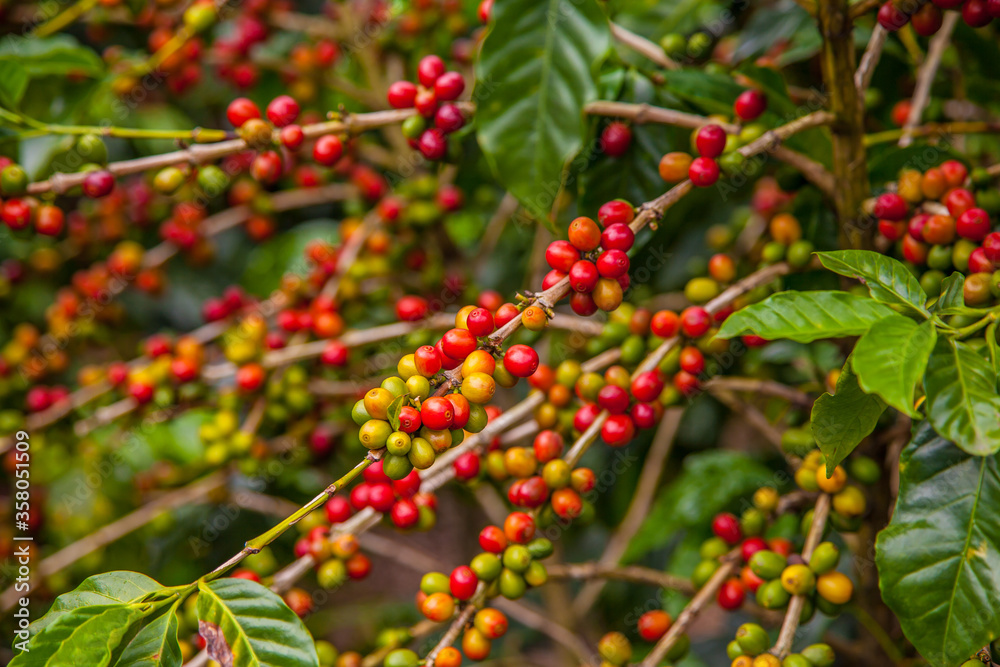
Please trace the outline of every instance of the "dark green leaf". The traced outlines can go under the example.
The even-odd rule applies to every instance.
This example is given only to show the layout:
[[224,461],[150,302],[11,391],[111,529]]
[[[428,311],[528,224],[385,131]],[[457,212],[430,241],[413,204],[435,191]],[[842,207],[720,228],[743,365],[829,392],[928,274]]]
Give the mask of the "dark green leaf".
[[853,353],[853,368],[861,388],[869,394],[875,393],[890,405],[912,417],[916,417],[920,414],[914,409],[914,390],[921,381],[938,334],[932,322],[928,320],[920,324],[902,315],[894,315],[877,322],[858,342]]
[[903,631],[924,658],[936,667],[955,667],[996,638],[1000,624],[1000,516],[995,512],[1000,503],[1000,470],[996,456],[980,457],[967,454],[936,434],[928,424],[921,424],[900,457],[899,497],[889,526],[879,534],[876,545],[876,560],[883,599],[899,618]]
[[400,426],[399,415],[403,406],[407,404],[408,396],[406,395],[400,395],[391,402],[387,409],[387,414],[390,424],[394,430],[399,430]]
[[29,78],[45,76],[61,76],[71,73],[79,73],[91,76],[96,76],[104,72],[104,64],[100,57],[91,49],[79,45],[77,41],[68,35],[57,35],[43,39],[31,38],[9,35],[0,44],[0,61],[14,61],[21,65]]
[[669,543],[675,532],[683,528],[703,526],[718,512],[723,510],[736,500],[751,493],[763,484],[772,482],[772,476],[767,467],[745,455],[733,451],[715,450],[687,456],[684,460],[683,469],[678,477],[670,482],[658,496],[639,530],[630,542],[621,562],[633,562],[651,551]]
[[700,70],[674,70],[663,73],[665,84],[670,93],[693,105],[697,109],[708,114],[720,113],[726,115],[731,114],[733,102],[746,89],[734,81],[731,75],[711,73]]
[[197,605],[200,633],[207,641],[206,649],[211,657],[222,664],[237,667],[318,667],[318,659],[313,639],[299,618],[275,593],[258,583],[242,579],[226,578],[207,583],[200,581]]
[[965,308],[964,293],[964,277],[961,273],[955,272],[950,276],[945,278],[942,282],[940,296],[931,309],[936,313],[941,313],[944,311],[960,311]]
[[993,454],[1000,449],[1000,398],[996,391],[996,375],[991,364],[963,342],[943,338],[938,341],[930,358],[924,380],[928,417],[937,432],[971,454],[982,456]]
[[886,303],[903,306],[910,310],[926,317],[928,313],[925,304],[928,297],[915,277],[901,262],[874,251],[856,250],[842,250],[817,253],[823,266],[836,273],[862,281],[867,287],[873,299]]
[[873,431],[885,407],[885,403],[877,396],[865,393],[861,388],[851,368],[852,363],[850,359],[845,365],[837,381],[835,394],[826,393],[814,403],[811,416],[812,432],[818,447],[825,457],[828,475]]
[[810,342],[818,339],[857,336],[867,332],[873,323],[895,313],[890,308],[871,299],[844,292],[834,291],[814,291],[810,292],[779,292],[758,303],[740,309],[727,318],[717,335],[726,339],[740,335],[753,334],[768,340],[790,339],[799,342]]
[[178,626],[177,614],[171,609],[141,630],[128,645],[117,663],[118,667],[179,667],[183,662],[180,645],[177,638]]
[[92,606],[105,606],[128,602],[139,599],[163,587],[147,575],[129,571],[114,571],[91,576],[83,581],[77,588],[58,597],[45,615],[32,624],[32,632],[39,632],[64,614],[78,608]]
[[29,79],[27,71],[19,62],[8,59],[0,59],[0,104],[10,109],[16,109],[26,91]]
[[993,367],[995,374],[1000,378],[1000,344],[997,339],[998,322],[994,322],[986,328],[985,337],[990,357],[990,361]]
[[31,638],[27,651],[17,653],[10,667],[63,667],[67,665],[86,665],[90,667],[103,667],[115,664],[128,644],[142,628],[152,610],[149,605],[115,604],[114,605],[84,606],[64,613]]
[[601,63],[610,50],[611,39],[608,21],[596,0],[506,0],[495,5],[492,26],[480,53],[474,97],[477,104],[476,123],[479,143],[498,180],[540,219],[547,219],[553,202],[563,183],[566,166],[583,147],[588,127],[580,109],[597,98],[598,89],[596,77]]

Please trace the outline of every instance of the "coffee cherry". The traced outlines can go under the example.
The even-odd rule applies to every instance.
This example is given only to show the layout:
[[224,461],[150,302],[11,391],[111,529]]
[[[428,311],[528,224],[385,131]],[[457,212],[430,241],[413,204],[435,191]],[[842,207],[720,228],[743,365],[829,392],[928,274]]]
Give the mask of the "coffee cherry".
[[452,133],[462,128],[465,123],[465,119],[459,107],[453,104],[443,104],[437,110],[435,114],[435,127],[445,134]]
[[959,215],[955,225],[955,229],[959,236],[975,241],[983,241],[989,233],[991,228],[991,224],[989,214],[981,208],[970,208]]
[[605,227],[617,224],[622,224],[627,225],[633,221],[635,217],[635,209],[629,202],[619,199],[615,199],[604,203],[598,210],[598,220],[599,224]]
[[632,138],[631,129],[625,123],[619,122],[612,122],[604,128],[601,137],[601,146],[603,151],[611,157],[619,157],[625,154],[630,146]]
[[720,173],[720,169],[718,163],[713,159],[705,157],[700,157],[693,160],[689,169],[688,177],[696,187],[709,187],[715,184],[718,180]]
[[621,414],[627,411],[630,401],[628,392],[622,388],[611,384],[607,384],[598,393],[598,403],[602,409],[606,410],[612,414]]
[[454,418],[455,414],[454,407],[448,399],[440,397],[431,397],[422,402],[420,410],[422,424],[429,429],[437,431],[450,429],[454,422]]
[[629,266],[629,259],[625,252],[615,249],[610,249],[603,252],[599,255],[596,264],[597,271],[602,277],[609,278],[616,278],[627,273]]
[[845,604],[850,601],[853,594],[853,584],[847,576],[837,571],[831,571],[819,576],[816,581],[816,589],[819,595],[824,599],[834,604]]
[[479,536],[479,543],[481,548],[485,551],[496,554],[502,553],[507,546],[508,540],[503,529],[496,526],[488,526],[481,530]]
[[434,90],[436,98],[441,101],[452,101],[458,99],[464,90],[465,86],[465,80],[459,72],[451,71],[440,75],[434,83]]
[[690,154],[681,152],[672,152],[664,155],[661,159],[658,166],[659,173],[662,179],[668,183],[677,183],[685,180],[688,176],[693,158]]
[[974,28],[979,28],[990,24],[994,18],[989,7],[987,0],[967,0],[963,6],[961,11],[962,17],[966,24]]
[[763,114],[767,107],[767,99],[764,93],[755,89],[749,89],[740,94],[734,103],[734,112],[741,120],[749,122],[755,120]]
[[83,193],[88,197],[93,198],[100,198],[110,194],[115,184],[114,176],[110,172],[102,170],[90,171],[85,177],[82,184]]
[[601,657],[612,665],[619,666],[625,665],[632,658],[632,648],[628,639],[621,632],[609,632],[601,638],[598,644],[598,652]]
[[489,639],[497,639],[503,636],[506,632],[508,628],[508,621],[505,615],[500,611],[490,608],[485,608],[477,612],[473,620],[473,624],[476,629]]
[[578,217],[571,222],[568,229],[568,237],[570,242],[574,247],[583,252],[588,252],[597,248],[601,241],[601,230],[595,221],[587,217]]
[[557,240],[549,244],[545,253],[545,257],[548,264],[551,268],[565,273],[569,272],[574,264],[580,260],[580,252],[568,241]]
[[248,120],[261,118],[261,114],[259,109],[256,104],[247,98],[241,97],[231,101],[227,108],[226,114],[227,118],[234,128],[239,129]]
[[880,8],[877,15],[878,22],[882,27],[891,32],[898,31],[907,24],[909,20],[909,16],[900,9],[895,6],[891,0],[884,3]]
[[679,363],[682,370],[695,375],[699,375],[705,370],[705,361],[702,352],[697,347],[689,346],[682,349],[679,358]]
[[625,414],[613,414],[608,417],[602,426],[601,431],[601,436],[605,443],[612,447],[622,447],[632,440],[635,434],[635,428],[634,424],[629,416]]
[[742,540],[743,536],[738,519],[733,514],[727,513],[720,513],[714,517],[712,524],[713,533],[718,537],[733,546]]
[[413,107],[417,93],[417,87],[412,83],[408,81],[396,81],[389,86],[387,93],[387,100],[390,106],[396,109],[401,109]]
[[643,614],[638,621],[638,632],[641,638],[648,642],[656,642],[669,630],[672,624],[672,619],[669,614],[661,610],[653,610]]
[[447,141],[442,131],[437,128],[432,128],[425,131],[420,137],[418,141],[418,147],[422,155],[428,160],[435,161],[443,159],[447,153]]
[[298,117],[300,110],[299,105],[294,98],[287,95],[281,95],[272,100],[268,105],[266,112],[267,117],[275,126],[280,128],[288,125],[294,122]]
[[509,373],[515,377],[527,377],[533,374],[538,367],[539,361],[538,355],[536,351],[527,345],[518,344],[510,347],[504,355],[503,363],[504,367]]
[[617,250],[625,252],[632,248],[634,243],[635,235],[631,228],[626,224],[622,223],[614,223],[606,228],[602,234],[601,241],[601,246],[607,250]]
[[438,78],[444,74],[446,69],[445,65],[442,59],[436,55],[428,55],[421,59],[417,68],[418,81],[422,85],[429,88],[433,88]]
[[[512,512],[507,517],[504,523],[503,532],[507,540],[515,544],[526,544],[534,537],[535,531],[535,524],[531,515],[521,512]],[[480,538],[481,547],[483,541],[483,537],[481,533]]]
[[331,134],[321,136],[316,142],[313,149],[313,157],[315,161],[322,165],[330,167],[339,161],[343,155],[343,143],[339,137]]
[[931,2],[926,2],[911,18],[912,24],[915,31],[921,36],[928,37],[938,32],[943,23],[943,14],[941,10]]
[[816,581],[814,573],[810,570],[808,566],[803,564],[792,564],[785,568],[781,575],[781,583],[784,589],[791,595],[809,595],[815,589]]
[[695,140],[695,144],[698,151],[701,156],[707,158],[716,158],[722,154],[725,149],[727,134],[720,126],[712,124],[703,127],[698,130]]
[[620,281],[628,277],[623,274],[616,279],[606,278],[600,278],[591,295],[592,299],[598,308],[606,312],[610,312],[616,310],[623,301],[623,289]]
[[[305,136],[301,126],[294,124],[289,124],[282,128],[279,133],[280,142],[287,149],[293,151],[297,150],[304,143]],[[199,184],[201,184],[201,172],[199,175]]]
[[584,292],[574,291],[570,297],[570,305],[574,313],[583,317],[587,317],[597,312],[598,307],[589,293]]
[[712,319],[710,314],[703,308],[696,306],[691,306],[682,311],[679,319],[680,329],[684,336],[691,338],[697,338],[705,334],[711,326]]
[[43,205],[38,207],[35,218],[35,230],[40,234],[50,236],[58,236],[64,228],[65,216],[63,212],[59,207],[51,205]]
[[248,393],[254,392],[260,389],[264,382],[265,374],[263,367],[255,363],[251,363],[243,366],[238,369],[236,375],[236,383],[241,392]]
[[[473,627],[466,630],[463,635],[462,642],[462,651],[468,659],[475,661],[481,661],[487,658],[491,649],[491,642],[480,631]],[[504,592],[501,586],[501,593],[508,597]]]
[[406,296],[399,299],[396,305],[396,311],[397,319],[406,322],[413,322],[418,321],[426,317],[428,312],[428,304],[426,300],[421,297],[415,296]]
[[746,591],[739,579],[732,578],[724,582],[717,595],[717,602],[721,608],[732,611],[741,607],[745,599]]
[[631,383],[631,393],[638,401],[645,402],[651,402],[657,399],[663,390],[664,382],[660,373],[656,370],[641,372]]

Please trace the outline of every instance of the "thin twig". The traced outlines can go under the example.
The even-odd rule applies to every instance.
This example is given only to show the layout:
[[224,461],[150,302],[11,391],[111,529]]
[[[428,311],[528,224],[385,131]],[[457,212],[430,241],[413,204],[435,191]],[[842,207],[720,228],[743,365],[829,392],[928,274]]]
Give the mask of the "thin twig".
[[675,70],[680,69],[680,65],[667,56],[661,47],[642,36],[632,32],[612,21],[611,26],[611,33],[614,39],[636,52],[640,54],[659,66],[665,69]]
[[[782,660],[790,653],[792,645],[806,599],[804,595],[795,595],[790,602],[776,642],[771,651],[775,656]],[[823,535],[830,509],[831,497],[827,494],[821,494],[817,500],[811,525],[804,544],[801,555],[807,563]]]
[[806,393],[777,381],[746,377],[724,376],[718,376],[709,380],[704,384],[704,388],[710,389],[715,387],[731,391],[751,393],[780,398],[799,405],[810,406],[815,400]]
[[454,619],[448,629],[438,642],[425,657],[424,663],[425,667],[434,667],[437,656],[443,649],[452,645],[465,627],[471,620],[485,596],[486,586],[484,582],[479,582],[475,593],[472,598],[468,600],[462,610]]
[[620,566],[613,564],[609,565],[599,562],[588,562],[586,563],[558,564],[547,565],[547,571],[550,578],[563,579],[608,579],[655,586],[666,589],[678,591],[686,595],[691,595],[696,591],[689,580],[650,568],[638,566]]
[[912,142],[912,129],[919,124],[924,110],[929,100],[931,88],[941,62],[941,58],[950,43],[952,34],[957,24],[960,14],[956,12],[946,12],[942,26],[931,40],[928,49],[927,56],[918,73],[916,86],[911,103],[909,115],[903,129],[903,135],[899,138],[898,147],[908,147]]
[[870,85],[874,72],[876,66],[879,60],[888,36],[888,31],[880,25],[876,24],[870,39],[854,77],[855,85],[861,93],[867,90]]

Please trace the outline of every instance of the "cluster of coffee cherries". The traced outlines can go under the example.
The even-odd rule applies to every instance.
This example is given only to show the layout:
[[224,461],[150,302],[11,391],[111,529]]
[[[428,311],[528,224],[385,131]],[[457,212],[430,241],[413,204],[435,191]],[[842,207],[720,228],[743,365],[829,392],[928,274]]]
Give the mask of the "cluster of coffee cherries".
[[485,462],[477,452],[466,452],[453,463],[456,479],[467,482],[477,478],[482,473],[498,483],[514,478],[506,493],[512,505],[527,510],[537,510],[539,525],[546,526],[557,520],[570,521],[581,516],[585,507],[584,497],[595,487],[596,478],[592,470],[584,467],[572,468],[569,463],[561,458],[565,444],[562,434],[552,430],[543,430],[536,437],[531,448],[523,447],[512,447],[505,450],[493,449],[485,454]]
[[[45,203],[27,194],[29,182],[28,174],[22,166],[5,156],[0,156],[0,194],[4,198],[0,204],[0,217],[11,231],[22,237],[33,232],[46,236],[59,236],[66,227],[66,215],[60,207],[50,203]],[[66,194],[73,195],[82,194],[91,198],[105,197],[114,189],[114,176],[103,167],[107,164],[108,152],[103,142],[97,135],[80,135],[72,149],[78,162],[82,163],[76,171],[86,174],[80,189],[73,188]]]
[[[629,224],[635,218],[635,211],[631,204],[621,200],[613,200],[601,206],[598,212],[598,223],[586,216],[576,217],[568,227],[568,240],[553,241],[546,249],[545,258],[551,269],[543,281],[543,289],[547,289],[568,278],[571,289],[570,304],[574,312],[582,316],[593,315],[598,310],[613,311],[621,304],[624,292],[630,285],[629,271],[630,261],[627,253],[632,247],[636,238]],[[539,327],[528,326],[536,320],[541,326],[543,313],[539,312],[524,323],[530,329]]]
[[[736,149],[762,136],[765,128],[756,124],[747,125],[737,134],[728,134],[720,125],[712,123],[697,129],[692,136],[692,145],[700,156],[695,158],[688,152],[678,151],[667,153],[661,159],[658,167],[661,178],[666,182],[673,184],[688,179],[697,187],[710,187],[717,182],[722,172],[737,173],[745,158]],[[752,122],[763,114],[767,106],[766,94],[754,89],[743,91],[734,104],[734,113],[742,122]]]
[[464,77],[458,71],[447,71],[444,61],[436,55],[428,55],[420,60],[417,69],[417,84],[403,80],[397,81],[390,85],[387,94],[387,101],[392,108],[399,109],[415,108],[418,114],[405,120],[401,129],[412,147],[418,150],[427,160],[438,161],[444,159],[449,153],[448,135],[457,131],[465,125],[466,120],[460,107],[455,102],[465,90]]
[[356,512],[369,507],[386,515],[391,524],[401,530],[413,529],[422,531],[431,529],[436,522],[437,499],[433,494],[420,492],[421,478],[418,470],[413,470],[401,479],[393,480],[384,472],[383,461],[376,461],[364,470],[363,482],[353,487],[348,499],[340,496],[333,496],[325,506],[326,516],[330,523],[335,525],[345,522]]
[[[899,252],[906,261],[918,267],[927,267],[920,276],[921,285],[929,295],[938,295],[944,279],[953,269],[967,275],[964,286],[965,303],[970,306],[980,306],[994,301],[1000,293],[1000,284],[993,274],[1000,265],[1000,232],[994,231],[990,212],[983,206],[988,206],[995,214],[1000,203],[990,191],[975,191],[967,187],[969,172],[963,164],[953,159],[922,173],[916,170],[907,170],[900,173],[896,192],[882,193],[874,202],[873,213],[879,220],[879,232],[886,240],[898,243]],[[983,188],[991,181],[988,175],[977,171],[971,181]]]
[[[461,641],[461,650],[453,646],[448,646],[441,649],[434,658],[434,666],[439,667],[458,667],[462,664],[463,656],[474,661],[481,661],[487,658],[492,647],[492,642],[506,634],[509,623],[507,617],[500,611],[489,607],[478,610],[473,616],[471,625],[464,630]],[[443,621],[451,618],[456,609],[455,599],[448,591],[449,587],[442,588],[443,582],[439,578],[445,576],[439,573],[433,573],[434,578],[428,582],[428,575],[422,580],[418,601],[424,614],[433,620]],[[383,667],[417,667],[421,662],[417,653],[409,649],[396,649],[388,653],[383,663]]]
[[831,476],[827,476],[825,457],[817,450],[812,450],[803,460],[795,475],[796,484],[805,491],[821,491],[832,495],[832,505],[830,515],[830,523],[837,529],[844,532],[854,531],[860,526],[861,518],[867,510],[867,499],[862,489],[856,484],[849,483],[852,479],[859,484],[869,485],[877,481],[880,475],[879,468],[872,459],[862,456],[851,457],[847,467],[836,465]]
[[880,7],[877,17],[879,24],[888,31],[895,32],[911,23],[917,34],[926,37],[936,34],[943,24],[943,10],[959,10],[965,23],[974,29],[988,26],[995,18],[1000,18],[1000,0],[926,0],[922,3],[918,0],[889,0]]
[[[132,365],[121,362],[113,362],[107,366],[104,377],[113,386],[142,405],[153,402],[159,405],[169,405],[179,398],[183,399],[195,396],[201,390],[197,383],[204,360],[204,350],[202,344],[191,336],[184,336],[175,340],[164,334],[153,334],[143,343],[142,350],[147,363]],[[92,369],[88,369],[92,380],[99,379],[99,373]]]
[[[817,608],[829,616],[837,615],[853,594],[853,584],[847,576],[836,570],[840,557],[839,549],[831,542],[823,542],[815,548],[808,562],[793,551],[793,542],[783,537],[763,538],[769,519],[778,506],[779,494],[773,487],[762,487],[753,495],[753,506],[745,510],[740,517],[727,513],[720,513],[713,519],[712,529],[715,536],[702,544],[700,551],[702,559],[691,578],[696,587],[704,585],[720,566],[719,560],[736,549],[743,564],[739,576],[725,580],[717,595],[717,603],[725,610],[737,610],[742,606],[748,593],[755,595],[757,604],[766,609],[781,609],[786,607],[793,595],[807,596],[802,613],[802,621],[810,619]],[[812,470],[814,478],[822,475],[826,488],[833,490],[837,485],[839,474],[827,479],[824,471]],[[802,529],[807,532],[811,524],[813,509],[803,516]]]
[[781,659],[767,652],[771,645],[771,640],[767,631],[757,623],[745,623],[738,628],[734,640],[727,645],[727,655],[732,660],[731,667],[831,667],[837,658],[833,650],[828,644],[814,644],[807,647],[800,652],[791,654]]

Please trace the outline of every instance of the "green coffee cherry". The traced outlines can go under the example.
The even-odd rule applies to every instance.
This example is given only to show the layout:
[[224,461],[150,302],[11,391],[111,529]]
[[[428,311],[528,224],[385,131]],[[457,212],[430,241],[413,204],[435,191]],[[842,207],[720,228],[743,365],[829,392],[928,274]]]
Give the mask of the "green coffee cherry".
[[819,575],[835,569],[839,561],[840,555],[839,549],[832,542],[823,542],[816,547],[809,561],[809,567],[815,573]]
[[801,655],[816,667],[830,667],[835,662],[836,658],[834,651],[828,644],[814,644],[801,651]]
[[499,588],[500,594],[509,599],[518,599],[524,595],[527,589],[527,585],[525,579],[518,573],[506,568],[501,571],[499,579]]
[[802,428],[790,428],[785,430],[782,435],[781,442],[782,449],[786,452],[795,456],[804,457],[815,448],[815,440],[810,430]]
[[718,560],[702,560],[696,567],[692,575],[692,582],[695,588],[701,588],[711,577],[720,566]]
[[770,639],[765,629],[760,625],[753,623],[745,623],[739,627],[735,635],[737,643],[744,653],[748,655],[755,656],[765,652],[771,645]]
[[762,550],[753,554],[748,564],[752,572],[762,579],[767,580],[777,579],[787,565],[787,559],[780,554],[769,550]]
[[700,557],[705,560],[715,560],[729,552],[729,546],[725,541],[718,537],[713,537],[702,543],[699,552]]
[[474,557],[470,563],[470,567],[480,580],[489,582],[494,580],[500,575],[503,566],[499,557],[493,553],[483,552]]
[[789,593],[784,589],[780,580],[776,579],[767,582],[758,588],[756,596],[757,603],[762,607],[766,609],[779,609],[785,607],[788,603],[790,599]]

